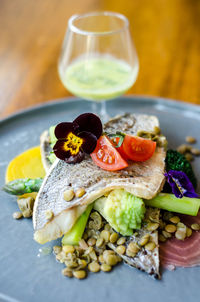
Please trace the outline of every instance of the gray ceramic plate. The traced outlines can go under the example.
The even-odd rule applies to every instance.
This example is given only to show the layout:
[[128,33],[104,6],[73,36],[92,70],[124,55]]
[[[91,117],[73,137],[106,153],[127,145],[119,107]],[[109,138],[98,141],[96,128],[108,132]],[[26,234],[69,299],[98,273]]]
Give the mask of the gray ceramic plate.
[[[110,273],[90,274],[88,278],[82,281],[64,278],[61,274],[62,264],[56,262],[54,255],[37,257],[40,247],[33,239],[32,221],[28,218],[17,222],[12,217],[12,213],[17,210],[16,199],[0,191],[0,301],[46,301],[51,302],[55,301],[98,302],[106,301],[113,302],[147,301],[152,302],[160,301],[165,302],[173,301],[178,302],[199,301],[200,267],[184,269],[180,268],[172,272],[168,271],[163,272],[161,281],[155,280],[144,273],[124,265],[119,265]],[[16,114],[0,122],[0,186],[4,185],[4,177],[7,164],[15,156],[28,148],[39,144],[39,134],[51,125],[63,121],[71,120],[80,113],[91,111],[91,103],[86,101],[70,98],[72,99],[59,100]],[[174,148],[184,142],[185,135],[193,135],[198,138],[200,147],[199,127],[200,123],[200,107],[158,98],[128,97],[107,102],[108,112],[111,116],[124,112],[137,112],[157,115],[160,120],[162,130],[169,140],[169,145]],[[195,160],[195,172],[200,180],[200,160]],[[46,246],[52,246],[52,242]]]

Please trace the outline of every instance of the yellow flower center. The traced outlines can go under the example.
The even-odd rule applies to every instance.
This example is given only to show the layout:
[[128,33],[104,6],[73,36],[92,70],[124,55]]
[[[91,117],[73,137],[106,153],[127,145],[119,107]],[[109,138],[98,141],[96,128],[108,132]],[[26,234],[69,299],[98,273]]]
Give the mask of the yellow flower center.
[[70,151],[71,154],[74,155],[78,154],[81,146],[83,143],[83,139],[75,135],[71,132],[67,135],[67,140],[64,144],[64,150],[66,151]]

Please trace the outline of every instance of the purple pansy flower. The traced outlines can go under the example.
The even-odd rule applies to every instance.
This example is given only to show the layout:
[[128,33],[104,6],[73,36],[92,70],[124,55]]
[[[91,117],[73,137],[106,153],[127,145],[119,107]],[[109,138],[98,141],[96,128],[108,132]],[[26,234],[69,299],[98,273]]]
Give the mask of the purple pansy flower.
[[178,198],[182,198],[184,196],[192,198],[197,198],[199,197],[197,193],[196,193],[192,184],[188,177],[184,172],[180,171],[171,170],[164,174],[166,176],[167,180],[167,181],[170,185],[172,189],[172,193]]
[[53,148],[55,154],[59,159],[64,160],[68,163],[77,163],[83,160],[85,153],[89,154],[93,152],[96,146],[98,138],[101,136],[103,130],[101,121],[98,116],[92,113],[85,113],[80,115],[72,122],[63,122],[57,125],[55,129],[55,134],[57,141]]

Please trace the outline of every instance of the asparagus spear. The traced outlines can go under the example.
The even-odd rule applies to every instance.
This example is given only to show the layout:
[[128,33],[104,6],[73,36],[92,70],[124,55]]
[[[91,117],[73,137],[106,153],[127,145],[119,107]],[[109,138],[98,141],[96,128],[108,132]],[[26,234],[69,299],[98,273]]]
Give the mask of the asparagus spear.
[[26,193],[38,192],[40,188],[43,181],[43,179],[41,178],[32,179],[28,178],[23,178],[25,179],[17,179],[13,181],[7,183],[2,189],[4,191],[10,194],[15,195],[22,195]]
[[200,199],[196,198],[183,197],[181,198],[176,198],[175,195],[166,193],[161,193],[157,195],[157,196],[150,200],[144,200],[145,204],[151,207],[154,207],[162,209],[173,212],[190,215],[195,217],[198,213],[200,205]]

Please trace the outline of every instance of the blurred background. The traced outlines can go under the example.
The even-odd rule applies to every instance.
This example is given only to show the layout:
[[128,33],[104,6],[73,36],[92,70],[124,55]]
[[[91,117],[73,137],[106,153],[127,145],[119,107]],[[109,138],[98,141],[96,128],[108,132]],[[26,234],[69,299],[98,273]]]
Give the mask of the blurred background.
[[69,17],[74,14],[98,10],[107,10],[119,12],[127,16],[130,22],[132,36],[138,53],[140,64],[139,76],[134,86],[129,90],[127,94],[162,96],[192,103],[200,104],[200,0],[77,0],[0,0],[0,117],[4,117],[19,110],[54,99],[71,95],[61,83],[57,70],[57,62]]

